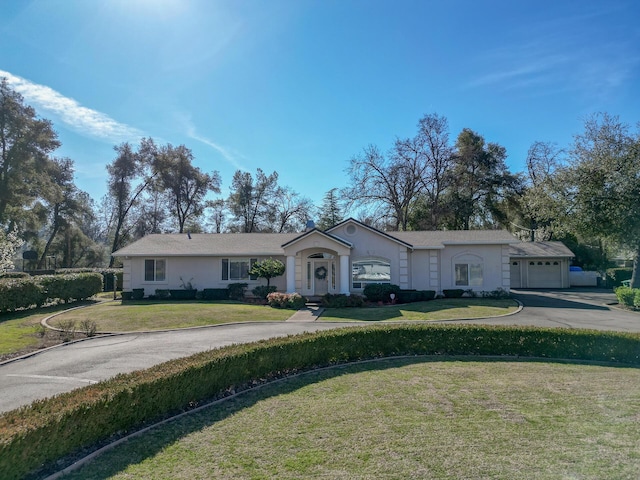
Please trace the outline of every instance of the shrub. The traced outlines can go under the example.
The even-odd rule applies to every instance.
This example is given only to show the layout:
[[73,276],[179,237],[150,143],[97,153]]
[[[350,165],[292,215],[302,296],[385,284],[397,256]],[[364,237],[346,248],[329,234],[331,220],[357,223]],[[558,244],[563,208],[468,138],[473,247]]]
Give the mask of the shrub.
[[621,286],[615,289],[615,294],[617,298],[619,303],[625,306],[630,307],[634,306],[635,293],[634,289],[629,287]]
[[461,289],[443,289],[443,293],[445,298],[461,298],[465,292],[465,290]]
[[640,309],[640,289],[634,289],[635,293],[634,300],[634,307]]
[[432,290],[400,290],[398,294],[398,303],[410,303],[422,301],[426,301],[434,299],[436,295],[436,292]]
[[390,296],[393,292],[397,297],[400,291],[400,287],[396,285],[390,284],[372,283],[366,285],[363,291],[364,296],[371,302],[386,302],[390,301]]
[[123,291],[122,294],[122,300],[125,301],[129,301],[133,299],[133,292],[129,291]]
[[278,289],[274,286],[267,286],[262,285],[255,287],[252,291],[253,295],[257,297],[262,299],[266,299],[268,295],[269,294],[274,292]]
[[47,297],[50,301],[60,300],[67,303],[74,299],[77,300],[85,300],[102,291],[102,275],[97,273],[76,273],[72,274],[52,275],[38,276],[37,281],[44,287]]
[[323,306],[328,308],[363,307],[365,303],[363,297],[359,295],[354,294],[350,295],[340,294],[335,294],[327,293],[322,297],[321,301]]
[[193,289],[169,289],[171,300],[193,300],[196,298],[197,290]]
[[155,295],[157,299],[165,300],[170,298],[170,291],[167,289],[156,289],[155,291]]
[[225,300],[229,299],[229,290],[225,288],[225,289],[204,288],[202,292],[202,300]]
[[292,294],[277,292],[273,292],[267,295],[267,299],[268,303],[271,307],[278,308],[300,309],[305,307],[307,299],[298,293],[290,293]]
[[230,299],[235,300],[243,300],[245,296],[245,291],[248,286],[248,283],[232,283],[228,285],[228,295]]
[[21,279],[4,279],[0,280],[0,312],[12,312],[24,308],[39,307],[45,303],[46,295],[44,287],[33,278],[23,278]]
[[0,272],[0,279],[8,279],[25,278],[29,278],[31,277],[28,273],[24,272]]
[[511,294],[506,290],[502,288],[498,288],[498,289],[491,291],[485,291],[481,292],[482,297],[484,298],[499,299],[503,299],[510,298]]
[[144,298],[144,292],[145,292],[144,288],[134,288],[132,291],[132,299],[135,300],[140,300]]

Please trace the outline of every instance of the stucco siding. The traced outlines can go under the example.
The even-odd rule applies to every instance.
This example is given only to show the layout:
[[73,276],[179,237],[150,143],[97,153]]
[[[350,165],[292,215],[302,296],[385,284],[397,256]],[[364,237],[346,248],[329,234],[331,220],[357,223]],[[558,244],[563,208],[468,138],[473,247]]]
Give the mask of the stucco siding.
[[[466,290],[471,289],[475,291],[491,291],[501,288],[505,288],[504,283],[505,281],[503,273],[503,249],[501,245],[455,245],[448,246],[441,252],[441,289],[448,289],[462,288]],[[482,263],[482,285],[456,285],[455,276],[455,267],[456,263]]]

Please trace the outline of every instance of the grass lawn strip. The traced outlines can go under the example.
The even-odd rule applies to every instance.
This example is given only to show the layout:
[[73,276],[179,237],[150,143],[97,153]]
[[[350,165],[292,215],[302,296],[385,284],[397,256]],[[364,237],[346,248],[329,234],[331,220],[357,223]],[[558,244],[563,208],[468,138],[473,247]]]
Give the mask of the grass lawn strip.
[[293,311],[229,301],[225,301],[213,303],[207,302],[164,302],[144,301],[121,304],[117,301],[96,305],[89,308],[69,311],[52,319],[49,323],[55,327],[66,321],[75,321],[78,325],[82,320],[90,319],[97,323],[98,332],[112,332],[158,330],[193,327],[199,326],[251,321],[283,321],[290,317]]
[[246,393],[152,431],[102,455],[82,469],[64,478],[155,478],[299,478],[306,477],[345,478],[499,478],[510,479],[601,478],[636,479],[640,466],[640,421],[640,369],[617,367],[539,362],[413,359],[388,359],[326,369],[291,378]]
[[362,308],[327,308],[320,317],[321,321],[380,321],[437,321],[459,319],[484,318],[500,316],[516,312],[518,308],[518,304],[515,300],[505,299],[461,298],[463,299],[440,299],[424,302],[378,307]]

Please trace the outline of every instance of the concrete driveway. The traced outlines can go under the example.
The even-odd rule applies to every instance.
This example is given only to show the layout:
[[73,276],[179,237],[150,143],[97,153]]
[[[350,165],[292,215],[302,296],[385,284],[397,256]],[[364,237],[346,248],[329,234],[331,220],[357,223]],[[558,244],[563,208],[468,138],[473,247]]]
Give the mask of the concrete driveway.
[[468,321],[462,323],[477,323],[501,325],[528,325],[544,327],[585,328],[587,329],[606,330],[632,332],[640,332],[640,313],[627,311],[616,307],[617,299],[611,290],[590,288],[576,288],[563,290],[513,290],[513,294],[523,305],[523,309],[515,315],[497,318]]
[[[243,343],[274,337],[355,325],[351,323],[323,323],[321,318],[315,322],[292,322],[236,324],[168,332],[143,333],[100,337],[52,348],[27,358],[0,365],[0,412],[7,411],[30,403],[34,400],[48,397],[106,379],[118,374],[146,368],[165,361],[190,355],[199,352],[236,343]],[[514,292],[517,299],[525,306],[518,314],[498,318],[462,321],[456,322],[504,325],[530,325],[550,327],[587,328],[610,330],[640,332],[640,314],[612,308],[607,304],[615,302],[615,297],[610,291],[590,289],[549,291],[520,291]]]

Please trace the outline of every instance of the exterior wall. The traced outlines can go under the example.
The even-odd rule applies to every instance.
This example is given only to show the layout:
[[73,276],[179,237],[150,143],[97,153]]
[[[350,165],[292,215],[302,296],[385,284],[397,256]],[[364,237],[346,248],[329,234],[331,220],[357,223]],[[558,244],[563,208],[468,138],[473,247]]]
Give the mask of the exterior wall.
[[[508,282],[509,276],[509,256],[504,254],[503,245],[447,245],[441,253],[441,289],[451,289],[462,288],[466,290],[471,289],[475,291],[492,291],[501,288],[508,291],[510,287]],[[480,258],[483,266],[483,278],[482,285],[476,286],[456,286],[454,277],[455,271],[456,257],[461,259],[466,257],[473,256]]]
[[[232,283],[238,283],[238,280],[222,280],[222,257],[136,257],[124,260],[123,285],[124,290],[128,291],[134,288],[145,288],[145,295],[154,295],[156,289],[180,289],[184,283],[191,282],[193,286],[199,290],[206,288],[225,288]],[[166,280],[159,282],[149,282],[144,280],[144,261],[149,258],[162,259],[166,260]],[[280,292],[286,290],[285,275],[278,277],[272,278],[270,284],[277,287]],[[259,285],[266,285],[266,279],[261,279],[241,281],[248,284],[247,293]],[[271,257],[279,260],[285,263],[285,256],[281,257]],[[250,257],[262,260],[267,257]]]
[[[351,264],[355,261],[369,259],[377,259],[389,261],[391,270],[391,283],[398,285],[404,289],[411,288],[411,273],[413,266],[410,260],[410,253],[405,245],[356,224],[348,223],[330,232],[353,244],[350,254],[350,260]],[[354,289],[351,282],[348,290],[352,293],[361,294],[363,289]],[[351,272],[349,278],[351,279]]]

